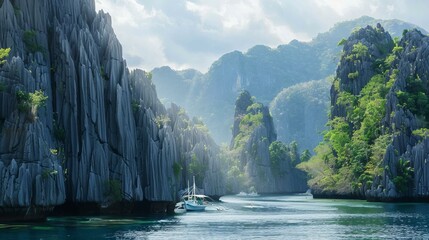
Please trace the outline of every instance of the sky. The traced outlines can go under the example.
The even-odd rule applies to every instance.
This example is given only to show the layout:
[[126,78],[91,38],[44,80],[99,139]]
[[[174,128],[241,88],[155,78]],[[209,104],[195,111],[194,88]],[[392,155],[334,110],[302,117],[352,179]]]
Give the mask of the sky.
[[193,68],[205,73],[209,69],[210,65],[224,54],[236,50],[246,52],[249,48],[261,44],[276,48],[279,44],[286,44],[295,39],[303,41],[309,41],[319,33],[328,31],[337,22],[351,20],[365,15],[380,19],[398,19],[413,23],[429,31],[429,4],[427,0],[95,0],[97,10],[102,10],[110,14],[115,32],[123,47],[123,52],[129,68],[139,68],[149,71],[156,67],[167,66],[177,69]]

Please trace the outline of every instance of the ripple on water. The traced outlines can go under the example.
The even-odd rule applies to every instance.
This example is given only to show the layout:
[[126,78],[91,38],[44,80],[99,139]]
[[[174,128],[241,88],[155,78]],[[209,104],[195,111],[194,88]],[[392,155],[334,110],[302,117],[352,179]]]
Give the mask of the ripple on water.
[[314,200],[305,195],[272,196],[245,197],[227,196],[222,198],[223,202],[212,206],[216,209],[221,207],[223,211],[216,210],[196,213],[190,212],[172,217],[130,218],[84,217],[49,218],[46,223],[30,224],[0,224],[0,239],[85,239],[223,239],[373,239],[407,239],[411,238],[422,239],[429,239],[429,206],[425,204],[409,204],[369,203],[364,201],[346,200]]

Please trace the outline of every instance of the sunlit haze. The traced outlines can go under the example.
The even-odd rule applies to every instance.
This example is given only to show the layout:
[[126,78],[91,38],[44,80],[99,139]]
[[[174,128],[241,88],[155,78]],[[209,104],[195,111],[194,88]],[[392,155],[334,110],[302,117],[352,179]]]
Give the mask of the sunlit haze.
[[124,54],[129,67],[150,70],[156,67],[167,65],[177,69],[194,68],[206,73],[212,62],[222,55],[233,50],[245,51],[254,45],[261,44],[273,47],[287,43],[294,39],[305,41],[311,40],[319,33],[329,30],[334,24],[340,21],[350,20],[365,15],[380,19],[398,19],[413,23],[425,29],[429,29],[427,14],[429,6],[425,0],[306,0],[300,1],[284,0],[239,0],[235,1],[221,0],[184,0],[170,1],[148,0],[96,0],[96,6],[98,10],[102,9],[112,16],[113,26],[118,37],[124,48]]

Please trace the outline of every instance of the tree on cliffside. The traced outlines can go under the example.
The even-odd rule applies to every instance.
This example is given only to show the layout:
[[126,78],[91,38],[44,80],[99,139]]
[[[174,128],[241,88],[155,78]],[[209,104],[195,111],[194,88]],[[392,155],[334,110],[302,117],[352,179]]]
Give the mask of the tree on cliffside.
[[[379,199],[394,199],[402,197],[419,196],[416,192],[420,191],[420,196],[426,194],[423,189],[428,183],[422,180],[428,173],[424,168],[415,171],[415,167],[421,168],[422,161],[427,162],[420,156],[426,156],[428,135],[427,131],[429,115],[429,91],[428,87],[429,77],[426,65],[429,60],[427,49],[429,38],[418,31],[405,31],[402,41],[393,41],[388,33],[379,24],[375,29],[369,26],[353,33],[347,41],[343,41],[344,51],[331,91],[331,111],[328,125],[330,129],[324,133],[324,141],[315,149],[316,155],[308,162],[298,165],[310,175],[309,185],[317,196],[334,196],[363,197]],[[420,178],[414,175],[418,173]]]
[[5,58],[7,58],[11,49],[9,48],[3,49],[5,48],[0,48],[0,65],[5,63],[6,62]]
[[[348,41],[343,44],[345,50],[332,87],[335,95],[331,96],[334,106],[331,112],[331,119],[327,124],[330,128],[324,135],[324,141],[316,150],[316,155],[308,162],[299,166],[311,174],[312,179],[310,183],[317,192],[327,194],[351,195],[362,196],[365,190],[369,188],[376,173],[369,166],[378,166],[381,159],[375,157],[378,152],[374,148],[374,142],[380,142],[380,139],[389,139],[384,136],[381,121],[385,114],[385,98],[389,88],[384,75],[380,74],[368,73],[372,69],[361,69],[368,63],[374,63],[376,58],[381,63],[388,56],[376,52],[383,47],[389,49],[392,40],[385,42],[381,40],[377,43],[378,49],[374,50],[369,48],[370,44],[360,39],[354,40],[353,36],[360,37],[365,34],[371,35],[374,39],[383,37],[384,31],[373,33],[372,28],[356,31]],[[351,90],[349,85],[358,86],[361,90]],[[356,81],[368,82],[360,87]],[[318,171],[313,171],[321,166],[324,166]],[[359,69],[362,75],[357,75]],[[369,80],[362,80],[362,78],[369,78]]]

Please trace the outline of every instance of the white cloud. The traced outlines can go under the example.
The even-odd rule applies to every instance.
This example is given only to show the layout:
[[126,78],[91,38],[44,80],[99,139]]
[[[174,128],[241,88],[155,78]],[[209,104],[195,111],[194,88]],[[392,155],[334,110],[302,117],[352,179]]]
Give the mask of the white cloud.
[[379,6],[378,5],[370,4],[369,6],[372,14],[378,10]]
[[225,53],[235,50],[245,51],[258,43],[274,47],[280,44],[284,44],[294,39],[308,40],[314,37],[319,33],[326,31],[337,22],[357,18],[364,15],[385,19],[395,18],[411,22],[428,29],[427,14],[429,7],[425,0],[270,0],[177,0],[173,1],[155,0],[96,0],[96,7],[110,13],[116,34],[123,45],[124,55],[130,68],[138,67],[149,70],[155,67],[166,65],[179,69],[191,67],[205,72],[215,60]]

